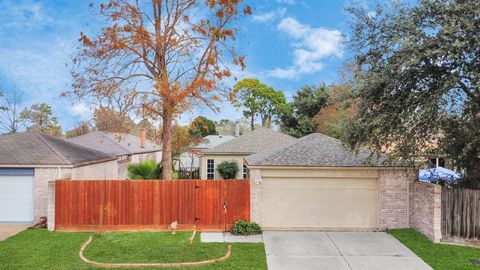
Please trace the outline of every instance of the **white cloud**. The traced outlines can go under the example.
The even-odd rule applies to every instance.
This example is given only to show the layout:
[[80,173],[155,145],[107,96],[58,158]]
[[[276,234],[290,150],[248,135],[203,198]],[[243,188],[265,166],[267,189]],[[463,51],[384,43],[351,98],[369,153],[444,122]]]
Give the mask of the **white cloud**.
[[83,119],[87,119],[91,118],[93,111],[93,110],[92,106],[85,104],[87,103],[81,102],[80,103],[74,104],[70,109],[72,115],[74,116],[78,116]]
[[290,16],[281,20],[277,27],[280,32],[284,33],[293,39],[291,46],[294,48],[293,53],[293,61],[292,65],[285,68],[276,68],[268,72],[270,76],[278,78],[285,78],[292,79],[297,77],[302,74],[310,74],[321,70],[324,66],[321,61],[329,57],[341,57],[343,48],[342,44],[343,40],[341,32],[337,30],[332,30],[320,27],[316,28],[303,24]]
[[252,17],[252,21],[257,22],[265,23],[266,22],[270,22],[278,18],[280,18],[284,17],[286,12],[286,8],[279,8],[269,12],[256,15],[253,15]]
[[54,19],[45,12],[45,8],[38,2],[24,1],[17,2],[13,2],[7,3],[3,8],[3,12],[0,13],[6,13],[4,18],[7,18],[4,22],[4,27],[25,28],[35,28],[50,24],[54,22]]
[[277,3],[286,4],[296,4],[296,0],[276,0]]

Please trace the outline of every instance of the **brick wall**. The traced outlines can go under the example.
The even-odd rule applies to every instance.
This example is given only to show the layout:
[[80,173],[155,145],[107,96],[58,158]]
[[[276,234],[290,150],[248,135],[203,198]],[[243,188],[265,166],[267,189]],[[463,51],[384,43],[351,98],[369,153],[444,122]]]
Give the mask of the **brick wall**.
[[88,165],[79,167],[73,168],[71,178],[75,180],[98,180],[115,179],[119,179],[118,170],[118,164],[116,160],[105,162]]
[[427,236],[431,241],[440,241],[441,237],[441,186],[429,183],[414,181],[412,191],[411,189],[410,203],[412,210],[410,213],[410,226]]
[[411,210],[409,192],[417,175],[414,170],[400,169],[384,169],[379,171],[378,192],[378,196],[379,208],[378,212],[379,218],[379,226],[381,229],[402,228],[409,228],[409,213]]
[[38,222],[40,217],[47,216],[48,212],[48,182],[60,178],[69,178],[71,175],[71,168],[61,168],[59,173],[59,168],[35,168],[34,187],[35,185],[34,198],[34,222]]

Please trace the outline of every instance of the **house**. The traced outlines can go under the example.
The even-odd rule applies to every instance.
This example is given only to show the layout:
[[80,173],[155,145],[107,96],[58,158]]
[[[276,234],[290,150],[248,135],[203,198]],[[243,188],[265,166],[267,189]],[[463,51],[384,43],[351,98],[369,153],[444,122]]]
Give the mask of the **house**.
[[118,159],[118,175],[119,179],[128,179],[128,165],[140,163],[147,160],[153,160],[157,163],[160,163],[162,159],[162,155],[161,146],[146,138],[145,130],[143,129],[140,137],[125,133],[117,133],[96,131],[69,139],[68,140],[73,143],[86,147],[107,153],[107,154],[116,156]]
[[297,140],[297,139],[283,133],[266,128],[261,127],[236,138],[208,149],[201,151],[200,160],[200,179],[220,179],[220,176],[216,170],[216,166],[223,161],[236,161],[241,169],[236,178],[248,178],[248,170],[244,163],[244,158],[252,154],[266,150],[278,147]]
[[265,150],[244,158],[250,173],[251,220],[257,222],[265,229],[289,230],[293,229],[348,230],[374,230],[388,228],[409,228],[410,208],[414,181],[418,175],[415,171],[400,165],[388,165],[386,156],[381,155],[376,158],[369,150],[361,149],[355,154],[345,149],[340,141],[322,134],[315,133],[296,140],[291,140],[279,147]]
[[65,179],[65,178],[94,180],[99,179],[114,179],[118,177],[118,171],[116,157],[112,155],[77,145],[62,139],[51,136],[36,130],[30,130],[22,133],[0,136],[0,222],[23,222],[28,223],[37,221],[42,217],[47,216],[48,194],[48,182],[57,179]]
[[192,147],[186,152],[181,154],[178,160],[175,165],[175,167],[178,171],[181,168],[199,168],[199,153],[205,150],[216,146],[234,139],[239,136],[225,135],[209,135],[204,137],[202,142]]

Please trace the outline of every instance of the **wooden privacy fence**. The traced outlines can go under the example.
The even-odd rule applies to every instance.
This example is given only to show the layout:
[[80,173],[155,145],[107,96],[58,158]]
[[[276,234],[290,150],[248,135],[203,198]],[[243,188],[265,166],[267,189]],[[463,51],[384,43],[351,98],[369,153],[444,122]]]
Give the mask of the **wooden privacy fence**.
[[155,230],[168,229],[172,222],[177,221],[179,229],[191,229],[219,231],[225,231],[230,230],[234,222],[240,219],[249,220],[250,212],[250,189],[249,180],[107,180],[57,180],[55,184],[55,229],[67,231],[130,230]]
[[467,189],[443,187],[442,190],[442,236],[446,238],[480,239],[480,190]]

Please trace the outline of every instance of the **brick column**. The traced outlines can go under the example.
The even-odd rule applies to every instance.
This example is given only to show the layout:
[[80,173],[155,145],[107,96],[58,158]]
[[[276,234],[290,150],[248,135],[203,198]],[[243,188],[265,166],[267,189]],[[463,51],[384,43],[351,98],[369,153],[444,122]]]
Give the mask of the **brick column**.
[[54,231],[55,229],[55,181],[49,181],[48,184],[48,209],[47,226],[49,231]]
[[415,179],[416,179],[417,175],[416,171],[409,169],[386,169],[380,170],[379,181],[379,229],[398,228],[408,228],[411,208],[410,201],[410,190]]
[[261,225],[261,203],[262,189],[262,185],[261,170],[259,169],[250,169],[250,220],[251,222],[255,222]]

